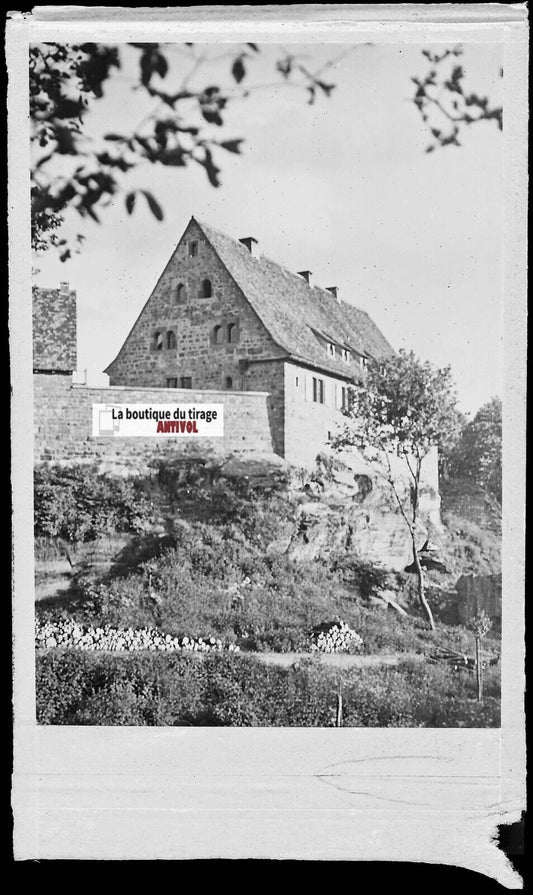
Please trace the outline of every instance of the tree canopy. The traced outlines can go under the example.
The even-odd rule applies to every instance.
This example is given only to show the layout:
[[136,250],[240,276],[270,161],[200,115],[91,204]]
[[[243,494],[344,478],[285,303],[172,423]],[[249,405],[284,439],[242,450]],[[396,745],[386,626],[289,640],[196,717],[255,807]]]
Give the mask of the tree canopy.
[[[237,99],[252,99],[260,89],[283,86],[298,88],[309,105],[330,96],[336,85],[330,80],[331,69],[348,53],[366,44],[351,45],[325,63],[311,65],[304,54],[281,47],[274,60],[272,84],[251,83],[249,76],[262,47],[250,42],[223,49],[215,45],[135,43],[119,46],[91,43],[66,45],[53,42],[31,45],[29,56],[30,119],[33,156],[31,191],[32,219],[32,247],[40,253],[55,245],[63,262],[83,246],[83,231],[70,243],[59,234],[66,210],[72,208],[82,217],[99,221],[103,208],[121,195],[128,213],[132,215],[140,195],[158,221],[163,219],[164,209],[148,189],[128,189],[127,174],[140,163],[185,169],[192,164],[202,167],[212,188],[219,188],[223,153],[241,154],[245,136],[225,133],[227,107]],[[433,139],[425,150],[459,144],[460,132],[481,121],[494,121],[502,128],[502,110],[487,97],[464,88],[465,68],[457,63],[464,50],[460,46],[437,53],[422,51],[430,66],[425,76],[412,77],[416,88],[412,99]],[[110,79],[121,76],[126,46],[137,54],[136,76],[131,88],[151,104],[149,113],[128,133],[110,131],[97,141],[87,135],[86,116],[104,96]],[[227,63],[226,75],[212,79],[209,66],[216,59]]]
[[451,452],[449,461],[451,474],[459,477],[470,478],[493,494],[500,503],[502,499],[502,403],[500,397],[494,397],[481,407],[473,418],[464,428],[459,439]]
[[[99,223],[101,210],[119,193],[123,193],[127,213],[132,214],[140,192],[156,219],[161,221],[165,212],[149,190],[128,191],[123,176],[142,162],[180,168],[193,164],[203,167],[210,185],[220,187],[220,152],[240,154],[243,137],[219,137],[217,131],[223,131],[228,103],[238,98],[246,99],[263,85],[246,86],[248,71],[260,49],[255,43],[245,43],[214,58],[228,58],[227,83],[212,84],[207,69],[202,88],[191,86],[193,80],[212,58],[206,49],[192,44],[172,45],[172,50],[180,53],[183,61],[179,80],[171,84],[170,46],[156,43],[129,43],[138,53],[137,81],[133,87],[151,100],[151,110],[131,133],[108,132],[101,141],[89,140],[84,131],[85,119],[94,102],[102,99],[109,77],[121,68],[123,48],[93,43],[74,45],[46,43],[31,46],[29,63],[31,139],[35,161],[32,170],[32,247],[39,252],[57,245],[62,260],[67,260],[84,238],[81,232],[74,247],[59,237],[58,231],[67,208],[74,208],[81,218],[89,217]],[[329,97],[335,86],[327,77],[330,61],[313,72],[297,53],[281,52],[274,65],[276,83],[299,87],[311,105],[321,96]]]

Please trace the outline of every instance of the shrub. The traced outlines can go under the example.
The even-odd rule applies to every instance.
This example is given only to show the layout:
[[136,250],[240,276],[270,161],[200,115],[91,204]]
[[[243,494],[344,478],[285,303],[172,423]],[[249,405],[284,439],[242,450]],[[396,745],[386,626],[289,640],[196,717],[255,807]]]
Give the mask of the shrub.
[[37,717],[40,724],[255,726],[333,726],[338,688],[342,685],[345,726],[374,727],[490,727],[499,726],[499,702],[495,676],[487,684],[487,696],[481,704],[475,698],[476,686],[473,676],[456,673],[445,667],[410,662],[398,667],[355,668],[341,672],[323,666],[319,659],[304,660],[288,668],[267,666],[249,657],[222,653],[208,654],[204,657],[182,654],[142,654],[108,655],[70,650],[57,650],[37,657]]
[[378,564],[360,559],[353,555],[344,553],[333,556],[331,560],[331,568],[333,572],[338,572],[341,580],[355,589],[358,595],[367,600],[374,594],[390,585],[391,573],[386,569]]
[[111,532],[131,532],[144,531],[153,520],[153,511],[146,484],[138,481],[96,474],[93,469],[79,466],[65,467],[52,466],[36,468],[34,476],[34,518],[35,536],[59,537],[69,541],[88,541]]

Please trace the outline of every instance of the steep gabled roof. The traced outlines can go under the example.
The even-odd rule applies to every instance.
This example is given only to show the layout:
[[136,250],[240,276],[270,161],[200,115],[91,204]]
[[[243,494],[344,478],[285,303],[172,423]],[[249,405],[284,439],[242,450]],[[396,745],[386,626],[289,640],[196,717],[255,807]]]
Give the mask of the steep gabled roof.
[[244,245],[196,219],[194,219],[228,271],[276,343],[292,357],[346,377],[350,375],[346,364],[326,355],[317,333],[341,346],[350,348],[361,355],[380,360],[394,355],[394,351],[367,313],[346,302],[337,300],[328,290],[309,285],[303,277],[287,270],[277,263],[263,256],[254,257]]

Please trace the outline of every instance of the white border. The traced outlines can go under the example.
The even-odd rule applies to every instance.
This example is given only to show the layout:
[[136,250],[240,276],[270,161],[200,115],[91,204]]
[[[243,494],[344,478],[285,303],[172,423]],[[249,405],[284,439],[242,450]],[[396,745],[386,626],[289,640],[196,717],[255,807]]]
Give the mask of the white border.
[[[9,85],[9,177],[10,319],[13,394],[14,592],[14,639],[15,768],[13,793],[16,860],[52,858],[169,858],[222,857],[424,861],[468,867],[491,876],[513,889],[522,883],[492,839],[498,823],[516,821],[524,804],[523,664],[525,392],[527,117],[527,27],[525,6],[496,4],[419,6],[396,4],[391,7],[331,6],[267,7],[199,7],[161,10],[72,7],[37,7],[33,15],[12,13],[7,30]],[[503,42],[505,58],[505,237],[504,554],[503,699],[502,730],[352,730],[64,728],[37,727],[34,720],[32,475],[31,339],[29,220],[29,152],[26,85],[28,43],[37,40],[189,40],[238,41],[244,35],[257,41],[348,42],[371,39],[377,42]]]

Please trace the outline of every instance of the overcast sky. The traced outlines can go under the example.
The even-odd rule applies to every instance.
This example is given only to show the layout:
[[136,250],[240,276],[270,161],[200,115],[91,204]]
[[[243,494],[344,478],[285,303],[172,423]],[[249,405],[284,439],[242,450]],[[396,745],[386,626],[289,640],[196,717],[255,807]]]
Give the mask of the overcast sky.
[[[446,147],[426,155],[428,135],[412,102],[412,76],[428,71],[420,46],[392,44],[352,48],[332,45],[298,46],[310,69],[342,56],[336,65],[324,71],[324,78],[338,85],[329,98],[321,96],[310,106],[303,92],[283,86],[266,88],[228,105],[225,126],[216,133],[217,139],[246,138],[241,157],[219,151],[222,187],[211,187],[202,169],[141,166],[127,179],[128,187],[147,187],[164,207],[165,220],[158,224],[141,201],[130,218],[125,212],[123,196],[102,213],[102,224],[81,223],[86,237],[84,252],[63,264],[52,250],[36,259],[36,283],[51,288],[66,280],[78,293],[78,368],[87,368],[91,382],[108,382],[98,375],[115,356],[155,284],[192,214],[233,237],[256,236],[262,252],[293,270],[312,269],[316,285],[338,285],[342,298],[368,311],[395,349],[408,348],[439,366],[451,364],[463,411],[474,412],[494,394],[501,394],[502,355],[501,351],[502,137],[494,122],[482,123],[467,130],[461,147]],[[123,68],[107,85],[105,97],[86,118],[87,130],[96,135],[136,127],[150,108],[139,91],[133,91],[136,51],[123,47]],[[499,101],[501,54],[499,45],[464,45],[463,63],[469,88]],[[250,84],[274,84],[273,63],[281,48],[270,45],[253,58]],[[230,83],[227,58],[198,71],[196,84]],[[181,79],[188,65],[180,47],[168,48],[172,64],[165,90]],[[79,217],[67,224],[67,232],[80,232]]]

